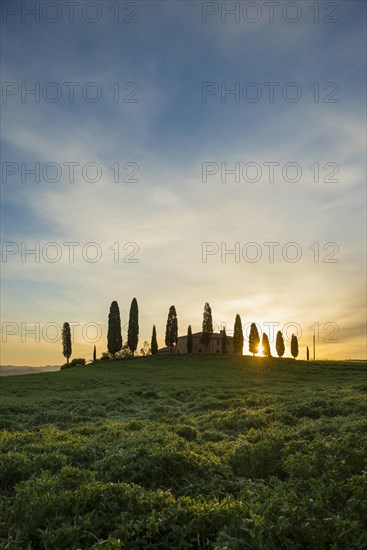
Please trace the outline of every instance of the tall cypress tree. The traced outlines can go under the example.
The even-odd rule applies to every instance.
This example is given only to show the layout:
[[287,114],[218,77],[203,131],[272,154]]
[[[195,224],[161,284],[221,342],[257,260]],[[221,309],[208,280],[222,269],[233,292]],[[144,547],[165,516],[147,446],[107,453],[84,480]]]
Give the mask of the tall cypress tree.
[[235,322],[234,326],[233,341],[234,353],[237,354],[242,355],[243,353],[243,344],[244,340],[241,319],[239,314],[236,314]]
[[221,331],[221,352],[222,354],[226,354],[227,352],[227,341],[226,330],[224,326],[223,329]]
[[205,352],[207,352],[207,349],[210,342],[213,331],[212,312],[209,303],[205,303],[203,317],[201,342],[205,347]]
[[191,325],[188,326],[187,337],[187,353],[191,354],[192,353],[193,345],[193,341],[192,330]]
[[250,333],[249,340],[249,348],[250,352],[254,355],[258,352],[258,348],[260,343],[260,339],[257,327],[255,323],[251,323]]
[[152,355],[153,355],[157,354],[158,350],[157,338],[156,333],[156,328],[154,324],[153,326],[151,342],[151,351]]
[[281,357],[284,355],[285,349],[284,340],[281,331],[279,331],[277,332],[276,341],[276,350],[279,357]]
[[133,357],[138,345],[139,326],[138,321],[138,306],[136,298],[133,298],[130,309],[129,317],[128,334],[128,346],[133,355]]
[[63,325],[62,334],[63,354],[67,361],[67,364],[69,364],[69,358],[71,357],[72,353],[71,334],[70,327],[69,323],[65,322]]
[[94,345],[93,354],[93,361],[94,363],[97,359],[96,352],[96,345]]
[[306,358],[308,362],[309,360],[309,348],[307,345],[306,354]]
[[292,334],[291,341],[291,354],[295,360],[299,353],[298,338],[294,334]]
[[110,309],[108,320],[108,325],[107,342],[108,352],[112,354],[114,359],[116,353],[122,349],[122,344],[121,323],[119,307],[117,301],[113,301],[111,304]]
[[264,331],[262,338],[262,342],[263,354],[267,357],[271,357],[271,352],[269,340],[267,335]]
[[172,305],[169,310],[166,327],[165,342],[166,346],[170,346],[170,352],[172,355],[172,350],[173,346],[177,344],[178,336],[178,327],[177,314],[174,306]]

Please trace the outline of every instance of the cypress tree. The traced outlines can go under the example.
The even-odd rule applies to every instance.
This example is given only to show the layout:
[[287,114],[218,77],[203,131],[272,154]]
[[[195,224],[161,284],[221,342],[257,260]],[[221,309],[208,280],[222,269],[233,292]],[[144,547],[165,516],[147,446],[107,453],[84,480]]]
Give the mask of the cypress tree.
[[296,335],[292,334],[291,341],[291,354],[295,360],[298,355],[299,351],[298,340]]
[[227,339],[225,327],[221,330],[221,352],[222,354],[226,354],[227,352]]
[[96,345],[94,345],[93,354],[93,361],[94,363],[97,359],[96,354]]
[[309,348],[307,345],[306,354],[306,358],[308,362],[309,360]]
[[276,341],[276,350],[279,357],[281,357],[284,355],[285,349],[284,340],[281,331],[279,331],[277,332]]
[[177,344],[178,334],[178,329],[177,314],[174,306],[172,305],[169,310],[166,327],[165,344],[170,347],[170,351],[171,355],[173,346]]
[[62,334],[63,354],[67,361],[67,364],[69,364],[69,358],[71,357],[72,353],[71,334],[70,327],[69,323],[65,322],[63,325]]
[[266,333],[263,333],[262,339],[262,343],[263,353],[266,357],[271,357],[271,352],[270,345],[268,337]]
[[193,345],[193,341],[192,330],[191,325],[188,326],[187,337],[187,353],[191,354],[192,353]]
[[132,299],[129,316],[128,335],[128,346],[133,355],[133,357],[138,345],[139,326],[138,321],[138,306],[136,298]]
[[249,340],[249,348],[250,352],[254,355],[258,352],[258,348],[260,343],[260,339],[257,327],[255,323],[251,323],[250,333]]
[[239,314],[236,314],[235,322],[234,327],[233,339],[234,353],[240,355],[244,354],[243,353],[243,344],[244,340],[242,328],[242,324],[241,319]]
[[157,354],[158,350],[157,338],[156,333],[156,328],[154,324],[153,326],[151,342],[151,351],[152,355],[153,355]]
[[205,347],[205,352],[207,352],[207,349],[211,339],[211,336],[213,333],[212,312],[209,303],[205,303],[203,317],[201,342]]
[[108,320],[108,327],[107,342],[108,352],[112,354],[114,359],[116,353],[122,349],[122,344],[121,323],[119,307],[117,301],[113,301],[111,304],[110,309]]

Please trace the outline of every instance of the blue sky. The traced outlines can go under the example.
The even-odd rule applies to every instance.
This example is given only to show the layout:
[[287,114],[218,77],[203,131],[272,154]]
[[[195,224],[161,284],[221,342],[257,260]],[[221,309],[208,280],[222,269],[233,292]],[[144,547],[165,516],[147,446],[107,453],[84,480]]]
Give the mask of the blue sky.
[[[150,339],[152,323],[156,324],[161,346],[169,305],[176,304],[180,334],[185,334],[189,322],[200,331],[204,302],[210,301],[215,321],[232,329],[236,312],[244,322],[278,322],[280,328],[293,321],[302,328],[301,353],[312,340],[312,325],[320,323],[319,358],[365,358],[365,127],[365,3],[357,1],[335,2],[339,10],[336,23],[314,23],[308,0],[296,3],[303,12],[299,21],[289,24],[276,9],[274,23],[269,22],[264,2],[256,2],[264,14],[257,23],[234,22],[233,17],[221,22],[219,13],[202,22],[203,2],[138,2],[138,23],[113,23],[112,1],[100,2],[101,20],[93,24],[82,19],[81,10],[87,3],[80,1],[73,24],[69,22],[64,8],[60,22],[20,20],[24,2],[6,2],[18,6],[18,13],[8,16],[2,26],[2,82],[29,87],[55,82],[63,92],[59,101],[52,103],[41,96],[38,104],[29,94],[22,103],[20,92],[3,97],[2,162],[33,164],[58,163],[63,168],[59,182],[35,181],[29,175],[23,184],[18,174],[2,180],[3,241],[17,243],[20,251],[2,262],[2,319],[19,327],[19,331],[5,340],[2,364],[40,364],[62,362],[60,342],[34,341],[31,335],[21,342],[21,324],[77,322],[80,327],[91,322],[102,326],[102,338],[96,343],[99,354],[106,349],[106,321],[111,300],[118,300],[125,324],[131,300],[136,295],[140,308],[141,341]],[[224,184],[218,174],[202,183],[202,164],[206,162],[228,165],[255,163],[262,167],[263,178],[258,182],[235,181],[229,177]],[[228,96],[223,103],[219,93],[202,102],[202,85],[208,81],[231,88],[254,81],[264,94],[256,104]],[[256,264],[228,255],[223,263],[219,253],[202,262],[203,242],[225,243],[228,249],[255,241],[263,253]],[[20,255],[22,241],[30,247],[55,242],[61,247],[62,257],[56,264]],[[111,167],[117,161],[121,168],[130,161],[139,165],[138,183],[114,183]],[[133,241],[139,246],[138,263],[114,262],[111,247],[117,241],[122,246]],[[325,162],[338,165],[337,183],[312,182],[314,162],[320,165],[321,181],[331,169],[324,170]],[[122,96],[134,89],[122,90],[125,83],[134,82],[136,103],[114,102],[111,88],[117,81]],[[303,170],[299,183],[284,182],[281,169],[288,163],[297,163]],[[303,257],[296,263],[285,261],[280,250],[289,242],[297,242]],[[103,176],[94,184],[82,177],[81,167],[88,163],[99,163]],[[80,249],[94,241],[103,251],[99,263],[85,261]],[[89,82],[96,82],[103,95],[95,104],[84,99],[80,90]],[[84,340],[79,327],[75,334],[74,355],[90,356],[93,345]],[[285,101],[280,90],[291,81],[303,91],[299,102]],[[274,183],[267,182],[264,162],[279,162]],[[265,242],[280,242],[274,262],[269,262]],[[70,263],[64,242],[79,242],[74,263]],[[337,342],[323,341],[328,333],[326,322],[338,327]],[[74,183],[69,182],[65,163],[79,162]],[[334,248],[322,249],[328,242],[337,245],[336,264],[323,261]],[[274,103],[268,102],[265,82],[277,82]],[[73,103],[68,100],[65,82],[78,82]],[[321,261],[315,263],[310,246],[320,242]],[[323,101],[338,85],[337,104]],[[314,102],[313,83],[319,83],[321,102]],[[132,8],[119,2],[123,16]],[[329,13],[320,1],[321,19]],[[324,91],[324,84],[336,83]]]

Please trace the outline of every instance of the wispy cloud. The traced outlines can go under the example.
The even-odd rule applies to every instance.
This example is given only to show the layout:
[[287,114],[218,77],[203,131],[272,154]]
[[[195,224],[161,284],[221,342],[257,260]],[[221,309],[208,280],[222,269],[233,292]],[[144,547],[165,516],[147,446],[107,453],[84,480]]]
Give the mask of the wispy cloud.
[[[10,96],[4,106],[3,160],[24,164],[79,162],[74,183],[69,182],[66,167],[59,182],[20,182],[19,174],[2,183],[6,241],[19,243],[19,252],[3,263],[3,318],[17,323],[78,321],[105,322],[110,301],[118,299],[125,321],[132,296],[137,296],[141,314],[141,339],[150,339],[151,324],[156,323],[161,344],[168,307],[174,302],[178,310],[180,331],[184,333],[189,323],[200,330],[203,303],[210,301],[216,319],[231,326],[238,312],[244,321],[299,323],[303,330],[302,346],[310,342],[312,324],[338,323],[340,342],[319,344],[319,353],[326,357],[363,356],[364,290],[364,263],[363,240],[365,177],[364,97],[360,77],[363,55],[357,48],[362,31],[360,3],[344,2],[340,23],[330,26],[313,23],[309,15],[294,25],[279,20],[270,25],[264,18],[257,24],[224,24],[217,20],[203,24],[200,3],[141,3],[141,23],[121,29],[104,21],[92,28],[88,25],[12,25],[5,29],[5,37],[13,47],[4,55],[6,81],[32,83],[79,81],[79,92],[85,82],[97,82],[103,91],[102,101],[91,103],[79,96],[72,104],[63,97],[58,103],[21,101],[20,95]],[[264,81],[279,81],[279,91],[286,82],[298,82],[304,96],[298,103],[287,102],[279,93],[273,104],[264,97],[257,103],[212,97],[206,104],[202,100],[203,81],[225,82],[229,90],[234,83],[258,82],[265,93]],[[229,167],[253,162],[264,168],[264,162],[278,162],[280,167],[274,182],[221,181],[220,175],[202,182],[202,164],[206,161]],[[49,354],[49,363],[60,362],[60,344],[32,346],[32,358],[27,360],[28,344],[15,345],[20,334],[15,335],[6,362],[36,364]],[[139,87],[137,103],[113,102],[113,83],[135,82]],[[115,183],[111,166],[117,162],[123,167],[128,161],[138,164],[138,183]],[[324,98],[324,83],[337,82],[339,103],[315,102],[310,86],[318,81]],[[338,183],[314,182],[311,167],[317,162],[324,178],[326,162],[338,165]],[[281,168],[291,161],[302,166],[302,180],[297,183],[282,181]],[[89,162],[99,163],[103,175],[95,184],[84,180],[80,169]],[[60,262],[45,262],[41,251],[52,240],[63,250]],[[83,245],[95,241],[103,252],[100,261],[93,263],[83,258]],[[296,264],[283,258],[283,247],[296,241],[303,255]],[[31,255],[21,262],[21,241],[32,247],[39,241],[41,256],[38,264]],[[243,258],[243,248],[253,241],[261,249],[261,259],[254,263]],[[217,243],[218,252],[203,262],[202,249],[205,242]],[[138,244],[137,264],[122,261],[132,250],[123,246],[132,242]],[[336,263],[327,261],[328,243],[337,243]],[[77,242],[74,263],[70,263],[65,242]],[[89,353],[89,346],[79,334],[75,344],[80,353]],[[270,261],[267,242],[278,242],[274,262]],[[225,252],[234,248],[238,242],[241,252],[240,260]],[[116,242],[120,246],[120,262],[114,262]],[[314,242],[320,244],[317,262]],[[105,350],[105,334],[98,347]]]

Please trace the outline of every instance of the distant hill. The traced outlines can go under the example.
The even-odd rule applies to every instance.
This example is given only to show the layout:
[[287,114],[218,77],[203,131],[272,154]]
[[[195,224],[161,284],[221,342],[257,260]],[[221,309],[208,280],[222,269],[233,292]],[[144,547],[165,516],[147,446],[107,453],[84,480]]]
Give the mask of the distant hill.
[[33,374],[49,372],[55,372],[60,370],[60,365],[50,365],[38,367],[26,366],[15,366],[11,365],[1,366],[0,364],[0,376],[11,376],[18,375]]

